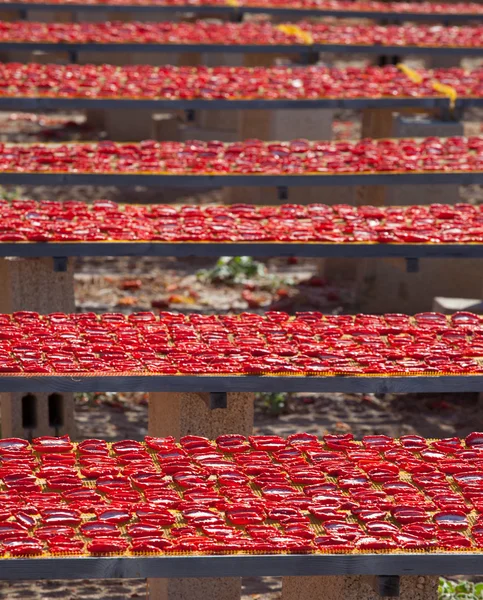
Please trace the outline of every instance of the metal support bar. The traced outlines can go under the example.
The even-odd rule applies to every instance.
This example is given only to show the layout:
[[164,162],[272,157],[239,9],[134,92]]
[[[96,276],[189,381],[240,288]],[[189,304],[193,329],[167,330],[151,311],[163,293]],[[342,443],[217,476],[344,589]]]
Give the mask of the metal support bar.
[[283,201],[287,201],[289,197],[288,187],[284,186],[278,186],[277,188],[277,192],[278,200]]
[[227,555],[190,555],[145,556],[59,557],[45,558],[31,557],[0,560],[0,576],[1,580],[69,579],[170,578],[214,577],[305,576],[345,575],[349,574],[372,575],[382,572],[409,575],[427,575],[482,574],[483,564],[480,551],[455,552],[446,553],[430,552],[380,553],[347,554],[342,553],[305,555],[296,554],[248,555],[239,554]]
[[[297,17],[302,18],[313,16],[320,17],[324,16],[346,18],[363,18],[390,23],[396,20],[413,21],[431,21],[448,22],[452,24],[470,21],[483,21],[483,13],[448,13],[394,12],[386,11],[337,9],[269,7],[265,6],[242,6],[238,7],[214,5],[198,5],[188,4],[184,5],[172,4],[108,4],[109,12],[150,12],[159,13],[188,12],[198,14],[226,14],[231,15],[235,13],[241,14],[245,13],[277,15],[285,19]],[[98,12],[106,9],[106,3],[102,2],[94,4],[82,4],[79,0],[75,2],[58,3],[48,2],[32,2],[28,3],[13,1],[5,4],[9,9],[20,10],[29,8],[37,10],[68,11],[83,10],[91,12]]]
[[186,109],[185,111],[186,121],[190,123],[194,122],[195,120],[196,114],[194,109]]
[[312,49],[308,49],[301,52],[299,58],[299,64],[308,65],[314,65],[318,63],[319,59],[320,52]]
[[53,266],[54,272],[65,272],[67,271],[68,261],[67,257],[64,256],[60,257],[54,256],[53,259]]
[[230,13],[229,18],[230,22],[239,23],[243,22],[244,15],[243,11],[239,10],[235,8],[234,12]]
[[[0,50],[40,50],[47,51],[52,50],[65,51],[74,50],[78,51],[113,52],[201,52],[216,53],[225,52],[232,53],[295,54],[316,52],[325,53],[346,53],[383,54],[386,58],[384,64],[394,64],[394,55],[420,55],[483,56],[483,50],[482,46],[406,46],[373,44],[316,43],[312,44],[294,43],[265,44],[261,43],[227,45],[219,43],[209,43],[189,44],[181,42],[161,42],[157,43],[127,42],[112,43],[106,42],[86,42],[66,41],[62,42],[2,41],[0,45]],[[233,15],[232,19],[239,23],[240,15]]]
[[417,258],[406,258],[406,269],[407,273],[415,273],[419,272],[419,259]]
[[439,118],[443,123],[459,121],[462,117],[463,109],[460,107],[451,108],[451,107],[446,106],[441,108],[438,112],[439,112]]
[[371,577],[371,586],[375,593],[384,598],[387,597],[399,597],[400,593],[400,577],[396,575],[387,576],[385,575]]
[[[483,390],[483,374],[451,375],[415,375],[389,376],[385,373],[368,376],[346,375],[342,376],[258,375],[152,375],[135,373],[124,375],[114,373],[98,375],[91,375],[82,373],[30,374],[26,377],[21,374],[10,374],[0,373],[0,392],[30,392],[33,388],[39,392],[93,392],[103,388],[119,392],[154,391],[198,393],[215,389],[226,392],[313,392],[326,393],[333,392],[385,394],[392,393],[446,393],[479,392]],[[480,552],[478,556],[483,570],[483,563]]]
[[[424,109],[434,109],[449,105],[449,98],[440,96],[415,98],[411,97],[326,98],[308,99],[280,99],[272,100],[263,98],[230,100],[224,99],[166,99],[121,97],[101,98],[52,97],[11,95],[0,97],[0,109],[25,110],[91,109],[130,108],[161,110],[196,109],[215,110],[302,109],[331,108],[348,108],[353,109],[376,108],[395,108],[399,109],[412,107]],[[483,98],[476,97],[458,99],[457,104],[463,106],[483,106]],[[244,52],[244,47],[220,46],[225,49],[234,49],[238,52]],[[57,51],[63,50],[56,44],[52,47]],[[323,51],[329,51],[324,45]],[[6,49],[11,50],[11,44]]]
[[189,257],[194,256],[212,257],[227,256],[287,257],[291,256],[317,258],[329,257],[350,258],[483,258],[483,244],[425,244],[389,244],[348,242],[337,244],[322,242],[227,242],[214,241],[210,242],[184,241],[180,242],[146,241],[112,241],[82,242],[71,242],[40,243],[32,242],[0,242],[0,257],[21,257],[32,258],[62,256],[62,257],[143,256]]
[[219,409],[227,409],[227,392],[210,392],[208,393],[197,393],[200,397],[205,403],[210,410]]

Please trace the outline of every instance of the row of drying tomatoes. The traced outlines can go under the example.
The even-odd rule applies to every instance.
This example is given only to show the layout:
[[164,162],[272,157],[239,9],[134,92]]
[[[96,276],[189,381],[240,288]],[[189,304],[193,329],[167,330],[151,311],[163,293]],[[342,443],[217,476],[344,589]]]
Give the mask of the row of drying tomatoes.
[[483,372],[483,318],[467,312],[457,313],[450,318],[438,313],[422,313],[412,317],[397,314],[345,316],[324,316],[320,313],[297,313],[294,318],[283,312],[269,312],[264,315],[251,314],[212,316],[163,312],[157,317],[152,313],[135,313],[127,317],[121,314],[105,314],[99,317],[92,313],[67,315],[60,313],[44,316],[29,312],[19,312],[12,315],[0,315],[0,373],[66,374],[71,373],[156,373],[164,375],[183,374],[259,374],[286,375],[291,373],[316,375],[407,374],[425,374],[440,373],[467,374]]
[[16,438],[0,440],[0,500],[0,552],[13,557],[44,554],[165,553],[283,552],[304,553],[340,551],[480,549],[483,543],[483,434],[474,432],[465,439],[451,438],[429,441],[415,435],[405,435],[398,440],[382,435],[370,435],[355,443],[352,435],[326,435],[321,439],[309,433],[293,434],[286,439],[270,435],[244,437],[236,434],[221,435],[214,441],[192,434],[179,439],[146,437],[144,443],[128,440],[111,444],[93,438],[74,445],[67,436],[35,438],[32,443]]
[[[434,3],[425,1],[419,2],[383,2],[376,0],[359,0],[353,1],[343,0],[213,0],[88,0],[82,4],[97,5],[124,5],[143,6],[150,5],[187,7],[204,6],[227,6],[243,8],[248,7],[263,7],[269,9],[273,8],[300,9],[343,10],[348,12],[355,11],[361,11],[395,13],[452,14],[481,14],[482,9],[480,4],[467,2],[441,3]],[[80,5],[80,0],[50,0],[49,3],[55,4]],[[18,0],[22,2],[32,4],[43,3],[43,0]],[[3,0],[2,4],[8,5],[11,1]]]
[[483,137],[467,137],[411,139],[345,141],[341,142],[296,140],[289,142],[264,142],[254,139],[228,144],[216,141],[160,142],[149,141],[127,144],[111,142],[60,144],[0,144],[0,171],[23,173],[104,173],[184,175],[221,175],[225,174],[266,175],[350,174],[376,172],[475,172],[483,170]]
[[0,42],[20,43],[24,42],[85,44],[90,43],[113,44],[125,43],[154,44],[217,44],[236,45],[243,44],[266,45],[317,44],[415,46],[458,47],[481,47],[483,43],[483,25],[454,27],[420,25],[384,26],[358,24],[354,25],[311,22],[288,23],[281,26],[269,21],[251,21],[239,23],[219,22],[199,20],[195,22],[134,22],[70,23],[43,23],[28,21],[0,22]]
[[[310,99],[335,98],[426,97],[444,96],[434,89],[432,71],[421,71],[422,82],[414,82],[395,66],[377,67],[373,66],[363,67],[331,68],[320,66],[290,68],[286,67],[190,67],[131,65],[126,66],[102,65],[77,65],[0,63],[0,97],[32,96],[37,97],[84,98],[188,99]],[[475,95],[480,95],[483,79],[483,70],[476,70],[465,74],[465,87]]]
[[387,207],[313,204],[308,206],[287,204],[279,206],[231,205],[174,206],[170,205],[119,205],[111,201],[101,200],[89,204],[78,201],[67,202],[19,200],[14,202],[0,201],[0,242],[24,241],[39,242],[88,241],[164,241],[171,242],[202,241],[262,242],[275,241],[283,242],[304,241],[339,243],[483,243],[483,206],[479,207],[470,204]]

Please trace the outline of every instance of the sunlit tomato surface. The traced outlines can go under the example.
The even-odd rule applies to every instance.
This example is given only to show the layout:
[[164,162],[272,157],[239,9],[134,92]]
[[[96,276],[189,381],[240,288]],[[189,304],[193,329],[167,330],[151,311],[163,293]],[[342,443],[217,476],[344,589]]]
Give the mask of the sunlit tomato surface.
[[385,26],[377,25],[324,23],[315,21],[303,21],[278,25],[269,21],[248,21],[237,23],[200,20],[195,22],[124,22],[118,21],[98,23],[43,23],[28,21],[0,21],[0,41],[12,43],[60,43],[83,44],[89,43],[106,44],[229,44],[280,45],[301,44],[372,45],[444,47],[480,47],[483,42],[483,29],[482,25],[452,27],[418,24]]
[[[119,143],[113,142],[53,144],[37,143],[29,145],[19,144],[0,144],[0,172],[29,173],[71,173],[182,176],[188,175],[213,176],[230,174],[243,175],[282,175],[287,177],[287,187],[292,175],[354,175],[364,173],[451,173],[481,172],[483,168],[483,136],[466,137],[407,139],[365,139],[354,141],[310,141],[301,139],[284,142],[264,142],[254,139],[230,143],[215,141],[157,142],[149,139],[138,143]],[[391,228],[402,227],[405,216],[418,220],[422,235],[426,224],[429,228],[433,223],[432,217],[449,221],[458,215],[458,211],[467,210],[469,216],[476,210],[469,204],[466,209],[446,207],[427,218],[424,209],[413,208],[413,214],[394,208],[390,214],[377,207],[368,207],[363,218],[379,221],[386,214],[391,216],[391,226],[385,233],[385,239],[391,241]],[[304,208],[290,210],[285,207],[283,213],[296,219],[309,215],[319,218],[319,229],[332,233],[325,219],[331,210],[323,206],[318,214],[305,212]],[[343,230],[348,234],[359,225],[358,215],[353,207],[346,207],[344,216],[351,220]],[[265,208],[256,215],[248,206],[238,216],[252,219],[275,214],[276,208]],[[115,216],[120,213],[111,202],[97,201],[95,211],[108,212]],[[198,207],[186,207],[181,216],[196,219],[203,211]],[[176,216],[176,208],[162,207],[160,216],[169,218]],[[82,212],[80,203],[67,203],[66,208],[71,207],[73,217]],[[32,202],[31,221],[35,220],[37,204]],[[223,227],[223,211],[216,220],[216,225]],[[129,214],[142,213],[142,208],[132,207]],[[30,205],[17,203],[25,208]],[[44,216],[39,213],[38,222]]]
[[[434,3],[425,1],[419,2],[382,2],[377,0],[242,0],[236,4],[241,8],[250,7],[301,9],[312,9],[343,11],[350,13],[351,10],[358,11],[395,13],[442,14],[481,14],[482,9],[480,4],[467,2],[441,3]],[[96,5],[126,5],[141,6],[149,5],[191,7],[204,6],[234,6],[229,0],[97,0],[88,0],[83,4]],[[80,0],[51,0],[51,4],[70,5],[77,5],[82,4]],[[20,0],[20,2],[31,3],[43,3],[43,0]],[[2,4],[8,5],[10,0],[5,0]]]
[[[0,316],[0,374],[28,373],[66,375],[81,374],[88,376],[92,371],[116,374],[205,375],[216,374],[246,375],[267,374],[283,376],[293,373],[315,376],[380,374],[384,375],[483,374],[483,316],[460,311],[449,317],[438,313],[420,313],[412,317],[401,315],[325,315],[315,312],[299,312],[294,316],[274,311],[265,314],[215,315],[183,315],[170,312],[96,315],[92,313],[40,315],[34,312],[21,311]],[[370,436],[365,442],[363,457],[366,476],[353,478],[345,463],[334,463],[330,472],[341,475],[340,486],[365,488],[368,478],[386,485],[392,485],[398,473],[378,461],[378,451],[407,462],[405,468],[420,478],[421,483],[434,477],[430,465],[440,461],[446,473],[462,477],[465,468],[452,455],[461,448],[453,440],[442,442],[436,447],[423,449],[408,439],[401,455],[384,436]],[[226,485],[236,484],[239,477],[224,471],[225,467],[202,441],[183,438],[183,450],[163,448],[159,451],[163,476],[174,476],[180,487],[211,490],[213,485],[207,474],[208,466],[226,476]],[[42,474],[56,491],[66,491],[74,487],[70,442],[46,439],[33,445],[43,461]],[[101,491],[126,493],[131,489],[127,479],[120,476],[117,466],[106,456],[104,447],[86,446],[82,448],[82,472],[87,476],[103,476],[97,483]],[[285,481],[266,471],[266,452],[276,452],[285,460],[284,442],[269,436],[253,442],[259,451],[245,466],[267,486],[265,494],[270,497],[286,496]],[[140,472],[136,486],[142,489],[164,489],[163,480],[149,468],[149,454],[133,442],[114,447],[123,458],[124,470],[129,469],[134,457]],[[288,457],[292,462],[291,477],[298,484],[317,485],[316,474],[297,459],[310,441],[301,439]],[[38,484],[26,471],[19,469],[8,477],[6,485],[36,491]],[[225,439],[225,451],[233,455],[235,462],[247,460],[244,441]],[[332,449],[352,451],[354,443],[349,439],[328,437],[326,442]],[[189,469],[189,452],[199,452],[200,469]],[[409,460],[406,454],[414,450],[422,452],[420,461]],[[63,466],[61,470],[53,470],[49,453]],[[312,457],[323,462],[332,458],[321,455]],[[479,444],[472,441],[476,453]]]
[[[280,206],[260,206],[245,204],[223,205],[118,205],[110,201],[99,200],[89,204],[78,201],[53,202],[49,201],[14,200],[13,202],[0,201],[0,242],[68,242],[143,241],[166,242],[206,241],[221,242],[298,242],[302,241],[325,243],[390,243],[445,244],[483,243],[483,204],[479,207],[470,204],[387,207],[312,204],[306,205],[284,204]],[[234,453],[238,450],[236,441],[232,441]],[[288,356],[293,351],[287,346],[285,352]]]
[[[481,551],[483,542],[483,519],[480,490],[483,479],[483,449],[477,442],[483,434],[475,431],[465,439],[410,440],[408,435],[399,440],[383,436],[367,436],[358,443],[351,434],[318,436],[301,433],[287,437],[224,435],[214,440],[192,435],[179,439],[146,437],[145,443],[129,440],[109,444],[95,439],[73,444],[67,436],[36,438],[30,443],[15,438],[0,440],[0,457],[4,466],[9,464],[8,457],[16,460],[0,472],[2,512],[0,516],[0,557],[118,555],[260,553],[324,553],[432,551]],[[57,470],[58,477],[75,480],[68,490],[56,491],[48,480],[40,486],[46,462]],[[80,471],[87,457],[100,459],[100,473],[84,476]],[[447,474],[446,463],[449,458],[462,466],[458,475]],[[102,460],[117,468],[116,476],[102,472]],[[142,486],[154,473],[164,486]],[[390,483],[380,484],[380,471],[393,474]],[[410,463],[420,464],[416,474],[407,469]],[[301,481],[299,472],[310,473],[310,481]],[[418,446],[425,441],[424,457]],[[207,457],[217,457],[214,465]]]
[[109,65],[78,65],[2,63],[0,67],[0,97],[85,98],[188,100],[192,99],[215,100],[246,100],[255,99],[278,100],[314,100],[328,98],[366,98],[401,97],[423,98],[445,96],[434,89],[432,71],[421,71],[421,81],[415,82],[395,66],[331,68],[319,65],[307,67],[231,67],[223,66],[210,68],[205,66],[189,67],[134,65],[121,66]]

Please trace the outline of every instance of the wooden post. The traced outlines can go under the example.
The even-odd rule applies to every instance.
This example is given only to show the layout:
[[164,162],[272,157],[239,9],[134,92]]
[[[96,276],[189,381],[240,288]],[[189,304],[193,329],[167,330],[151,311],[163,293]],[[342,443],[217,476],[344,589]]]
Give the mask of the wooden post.
[[[150,435],[162,437],[171,435],[177,438],[189,434],[206,436],[213,439],[224,433],[238,433],[249,436],[253,428],[253,407],[254,393],[228,393],[227,409],[209,409],[201,397],[195,393],[168,393],[161,392],[149,394],[149,420],[148,431]],[[148,579],[148,600],[239,600],[241,592],[241,578],[183,578],[181,579]]]
[[[0,295],[0,312],[9,313],[21,310],[27,310],[46,314],[59,311],[69,313],[75,311],[73,279],[73,262],[68,260],[66,271],[60,272],[54,271],[52,258],[34,258],[30,259],[10,258],[1,258],[0,263],[0,280],[2,284],[2,295]],[[64,434],[75,435],[73,400],[73,394],[41,394],[33,392],[28,394],[16,393],[0,393],[2,436],[7,437],[23,437],[30,438],[42,435],[60,435]]]

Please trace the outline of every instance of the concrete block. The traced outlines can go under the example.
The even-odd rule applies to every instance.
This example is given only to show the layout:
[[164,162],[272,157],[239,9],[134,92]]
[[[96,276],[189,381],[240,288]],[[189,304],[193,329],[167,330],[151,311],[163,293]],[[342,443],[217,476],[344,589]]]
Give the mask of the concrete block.
[[106,124],[105,120],[106,116],[106,111],[102,109],[87,109],[85,112],[85,118],[86,116],[85,124],[89,129],[100,131],[106,131]]
[[170,113],[155,113],[152,117],[152,128],[153,132],[152,139],[159,141],[178,141],[181,139],[180,132],[180,120],[178,115]]
[[332,125],[335,111],[331,109],[280,109],[278,110],[261,110],[239,111],[238,131],[240,139],[256,138],[267,141],[272,140],[286,141],[296,139],[323,140],[332,139]]
[[416,116],[412,117],[397,115],[394,121],[394,137],[433,137],[431,136],[446,137],[461,136],[465,134],[462,121],[444,121]]
[[104,120],[104,126],[108,139],[118,141],[134,142],[153,138],[154,128],[153,114],[150,110],[142,109],[112,109],[105,111]]
[[[163,123],[159,122],[152,123],[152,112],[141,109],[134,110],[120,109],[107,110],[99,109],[88,109],[86,113],[86,122],[92,129],[105,130],[109,139],[121,141],[136,141],[153,138],[162,131],[158,128],[162,125],[165,130],[172,131],[175,135],[174,129],[168,127],[167,121]],[[93,64],[97,65],[108,64],[121,66],[131,64],[147,64],[155,66],[166,64],[177,64],[180,55],[174,53],[148,52],[105,52],[86,51],[78,53],[78,64]],[[87,10],[85,14],[90,14]],[[166,136],[166,140],[171,139]]]
[[75,437],[74,407],[72,394],[50,393],[0,393],[1,421],[2,437],[19,437],[27,439],[45,435],[57,436],[67,434]]
[[131,52],[129,55],[129,63],[125,64],[158,66],[167,65],[179,65],[179,58],[180,54],[176,52],[160,52],[154,51],[152,52]]
[[[77,53],[77,62],[80,64],[92,64],[96,65],[109,64],[120,66],[130,64],[131,59],[129,53],[121,52],[104,52],[82,51]],[[112,134],[116,135],[115,115],[108,117],[109,111],[102,109],[88,109],[85,111],[86,117],[86,125],[91,128],[100,131],[106,131],[109,127],[113,130]],[[106,12],[99,13],[105,17],[101,19],[91,18],[93,19],[83,18],[85,14],[86,17],[98,15],[97,11],[85,11],[82,15],[80,11],[77,13],[79,21],[93,21],[97,22],[106,20]],[[127,141],[120,138],[110,138],[122,141]],[[131,119],[127,119],[129,123]],[[125,115],[128,112],[124,111]]]
[[178,58],[178,63],[177,61],[178,66],[198,66],[203,64],[202,61],[201,54],[196,52],[182,52],[184,53],[179,53]]
[[[54,272],[52,259],[48,258],[21,259],[17,258],[0,258],[0,280],[3,292],[0,296],[0,313],[10,313],[20,310],[29,310],[45,314],[58,311],[69,313],[75,310],[73,279],[73,262],[69,259],[66,272]],[[0,401],[2,436],[33,437],[40,435],[57,435],[68,434],[75,437],[73,394],[49,394],[32,392],[28,394],[12,393],[0,393]]]
[[248,435],[253,431],[253,405],[254,395],[250,393],[228,393],[228,408],[210,410],[199,396],[194,393],[174,393],[156,392],[149,395],[149,417],[148,430],[150,435],[163,437],[171,435],[177,438],[189,434],[206,436],[213,439],[224,433],[237,433]]
[[462,311],[466,311],[481,314],[483,314],[483,301],[479,299],[459,298],[441,297],[435,297],[433,301],[432,311],[450,315],[456,312]]
[[[195,124],[201,128],[209,130],[217,130],[235,133],[236,135],[238,126],[238,115],[241,111],[233,110],[201,110],[196,112]],[[210,67],[219,66],[237,67],[244,65],[244,55],[239,53],[203,53],[199,55],[200,57],[200,64]]]
[[226,132],[238,138],[237,134],[239,119],[239,115],[242,111],[235,110],[206,110],[196,111],[195,116],[195,124],[202,129],[210,131],[217,131]]
[[147,599],[152,600],[240,600],[241,588],[241,578],[229,578],[173,579],[149,579]]
[[49,258],[34,258],[30,259],[12,258],[2,258],[0,262],[0,280],[2,284],[2,293],[0,297],[0,313],[9,313],[19,310],[28,310],[46,314],[58,311],[71,313],[75,311],[73,280],[73,260],[68,261],[67,272],[54,272],[53,267],[53,260]]
[[29,9],[27,11],[27,20],[34,22],[71,22],[73,18],[73,13],[67,11],[43,10]]
[[[73,17],[74,22],[105,22],[111,20],[108,15],[107,11],[87,10],[83,11],[79,10],[74,12]],[[113,15],[113,20],[119,20],[118,17]]]
[[[360,309],[369,312],[384,312],[391,311],[412,313],[431,309],[434,296],[478,297],[480,293],[483,267],[478,259],[424,259],[420,261],[420,269],[418,273],[407,273],[404,259],[364,259],[357,262],[356,295]],[[378,186],[366,188],[366,195],[358,196],[357,203],[396,205],[443,203],[452,204],[460,201],[459,186],[451,185],[401,185],[384,187]],[[398,115],[394,120],[392,134],[396,137],[419,138],[433,136],[449,137],[463,135],[462,123],[455,122],[445,122],[413,116],[409,117]],[[378,193],[382,189],[382,198]]]
[[447,68],[460,67],[463,56],[459,55],[444,54],[446,55],[434,55],[427,58],[428,68]]
[[257,187],[239,186],[241,187],[224,188],[224,200],[226,204],[246,203],[264,205],[278,205],[284,202],[303,204],[317,203],[334,204],[353,204],[354,190],[351,186],[329,186],[289,187],[287,190],[288,194],[286,200],[281,200],[278,195],[278,190],[273,187]]
[[[246,139],[255,138],[267,141],[274,140],[288,141],[295,139],[324,140],[332,138],[333,110],[302,110],[288,109],[286,110],[263,110],[239,111],[238,118],[239,139]],[[353,194],[353,189],[349,187],[334,187],[311,186],[311,187],[289,188],[288,201],[294,203],[329,202],[327,203],[346,202],[352,202]],[[233,203],[241,202],[243,197],[256,204],[276,204],[280,202],[275,188],[253,188],[232,188],[227,194],[228,202]]]
[[405,259],[389,258],[386,259],[364,259],[359,265],[356,287],[358,308],[363,312],[376,313],[392,312],[413,313],[432,310],[433,299],[438,296],[475,298],[480,294],[483,275],[483,265],[480,259],[420,259],[418,273],[407,273]]
[[69,63],[69,57],[67,52],[45,51],[38,50],[33,51],[29,50],[11,50],[1,53],[6,62],[30,63],[47,64],[65,64]]
[[[157,392],[149,395],[149,416],[148,429],[149,435],[162,437],[171,435],[177,438],[189,434],[205,436],[213,439],[224,433],[238,433],[249,436],[253,429],[253,411],[254,393],[229,393],[227,408],[211,410],[196,393],[167,393]],[[148,579],[148,600],[239,600],[241,592],[241,578],[214,578],[188,579]]]
[[15,21],[19,20],[20,16],[20,12],[17,10],[0,10],[0,20],[3,21]]
[[[364,109],[362,112],[362,119],[361,138],[387,138],[393,136],[393,109]],[[384,205],[386,196],[386,186],[360,186],[355,189],[355,199],[356,205],[363,205],[367,204],[378,205]]]
[[79,51],[77,54],[77,60],[78,64],[87,64],[100,65],[107,64],[119,66],[133,64],[131,58],[131,54],[127,52],[107,51]]
[[[380,600],[380,596],[373,590],[371,578],[363,576],[323,576],[318,577],[283,577],[282,594],[282,600],[306,600],[310,598],[318,598],[322,600]],[[400,600],[437,600],[438,594],[438,577],[420,576],[402,576],[400,580]]]
[[[288,109],[284,110],[263,110],[239,111],[238,117],[239,121],[238,125],[239,139],[257,138],[266,141],[274,140],[287,141],[295,139],[322,140],[332,138],[333,110],[305,110]],[[329,200],[329,204],[338,201],[342,198],[352,198],[353,190],[348,188],[329,188],[314,186],[315,187],[291,188],[289,192],[289,202],[299,203],[322,202],[333,197],[331,192],[335,192],[339,200]],[[230,202],[235,203],[239,201],[240,196],[249,195],[254,203],[264,203],[271,204],[279,202],[276,190],[272,189],[253,188],[249,191],[244,188],[230,191],[233,198]]]
[[226,143],[235,142],[237,138],[236,132],[216,129],[211,130],[185,124],[179,127],[179,135],[181,141],[194,140],[198,140],[207,142],[212,140],[221,141]]

